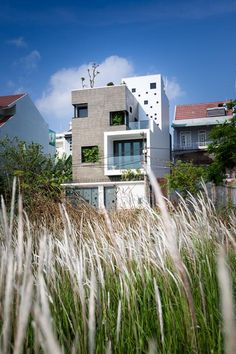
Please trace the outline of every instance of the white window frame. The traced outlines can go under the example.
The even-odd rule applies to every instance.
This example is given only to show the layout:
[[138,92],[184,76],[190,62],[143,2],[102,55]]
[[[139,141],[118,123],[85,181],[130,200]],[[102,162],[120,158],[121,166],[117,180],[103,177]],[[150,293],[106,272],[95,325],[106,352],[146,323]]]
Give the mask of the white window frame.
[[[207,143],[207,139],[206,130],[199,130],[198,133],[198,143],[199,147],[207,146],[206,145]],[[200,138],[204,133],[204,141],[201,141],[201,138]]]
[[[192,138],[191,131],[180,131],[180,145],[181,149],[187,149],[191,147],[192,143]],[[185,143],[183,144],[182,138],[185,137]],[[187,140],[188,138],[189,140],[189,141]]]

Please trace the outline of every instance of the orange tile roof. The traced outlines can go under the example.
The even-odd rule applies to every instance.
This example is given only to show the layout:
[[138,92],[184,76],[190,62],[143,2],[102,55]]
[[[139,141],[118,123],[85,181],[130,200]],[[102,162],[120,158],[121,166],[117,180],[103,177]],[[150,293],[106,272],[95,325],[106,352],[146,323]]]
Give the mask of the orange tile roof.
[[26,94],[24,93],[22,94],[11,95],[5,96],[0,96],[0,107],[6,107],[13,103],[18,99],[24,96]]
[[[191,119],[202,118],[206,118],[207,116],[207,109],[210,108],[214,108],[225,103],[224,101],[215,101],[217,102],[213,102],[194,104],[180,105],[176,106],[175,116],[175,120]],[[232,115],[232,110],[226,110],[226,116]]]

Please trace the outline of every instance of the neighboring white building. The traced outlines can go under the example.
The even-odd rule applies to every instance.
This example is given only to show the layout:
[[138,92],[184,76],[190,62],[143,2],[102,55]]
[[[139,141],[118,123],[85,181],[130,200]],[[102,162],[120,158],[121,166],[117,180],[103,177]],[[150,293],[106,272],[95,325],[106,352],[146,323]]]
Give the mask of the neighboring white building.
[[169,119],[169,105],[160,74],[122,79],[126,83],[121,85],[76,90],[72,91],[72,103],[74,107],[74,116],[72,124],[73,152],[72,156],[73,166],[73,183],[67,186],[67,191],[70,196],[76,194],[96,207],[117,208],[139,207],[149,202],[151,197],[147,183],[143,180],[122,181],[122,176],[125,171],[129,170],[134,172],[138,169],[145,173],[142,165],[147,164],[151,169],[157,178],[163,178],[169,172],[170,150]]
[[40,113],[30,98],[28,94],[17,94],[19,95],[0,96],[0,139],[3,139],[7,137],[12,138],[16,137],[20,140],[24,141],[28,143],[37,143],[43,146],[44,153],[49,154],[55,154],[55,133],[49,129],[48,125],[45,121]]
[[70,127],[68,131],[63,132],[59,133],[56,133],[56,151],[58,158],[67,157],[71,155],[72,155],[72,129],[71,124],[70,122]]

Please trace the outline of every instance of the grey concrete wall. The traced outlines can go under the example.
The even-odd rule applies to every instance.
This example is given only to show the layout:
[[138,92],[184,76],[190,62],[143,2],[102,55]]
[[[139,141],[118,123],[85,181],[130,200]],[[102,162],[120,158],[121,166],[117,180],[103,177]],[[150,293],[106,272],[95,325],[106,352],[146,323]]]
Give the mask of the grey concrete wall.
[[[72,105],[85,103],[88,104],[88,117],[84,118],[72,118],[72,129],[73,149],[72,153],[73,159],[73,180],[82,182],[89,181],[109,181],[110,177],[104,176],[104,131],[110,131],[125,130],[127,129],[126,125],[112,126],[110,124],[110,112],[115,111],[129,111],[129,107],[133,105],[133,113],[129,115],[132,121],[137,111],[136,101],[126,86],[122,85],[123,86],[112,86],[100,88],[87,89],[72,91]],[[81,147],[92,146],[97,146],[99,147],[99,151],[100,161],[92,164],[82,163],[81,156]]]

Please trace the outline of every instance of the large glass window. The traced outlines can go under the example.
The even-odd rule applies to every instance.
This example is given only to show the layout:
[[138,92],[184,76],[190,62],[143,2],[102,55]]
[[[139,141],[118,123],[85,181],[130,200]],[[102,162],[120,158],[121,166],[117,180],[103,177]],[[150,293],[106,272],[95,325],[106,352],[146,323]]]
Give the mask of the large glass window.
[[114,142],[114,163],[117,168],[124,169],[136,169],[142,167],[143,157],[143,152],[145,140],[141,139],[140,139],[135,140],[115,141]]

